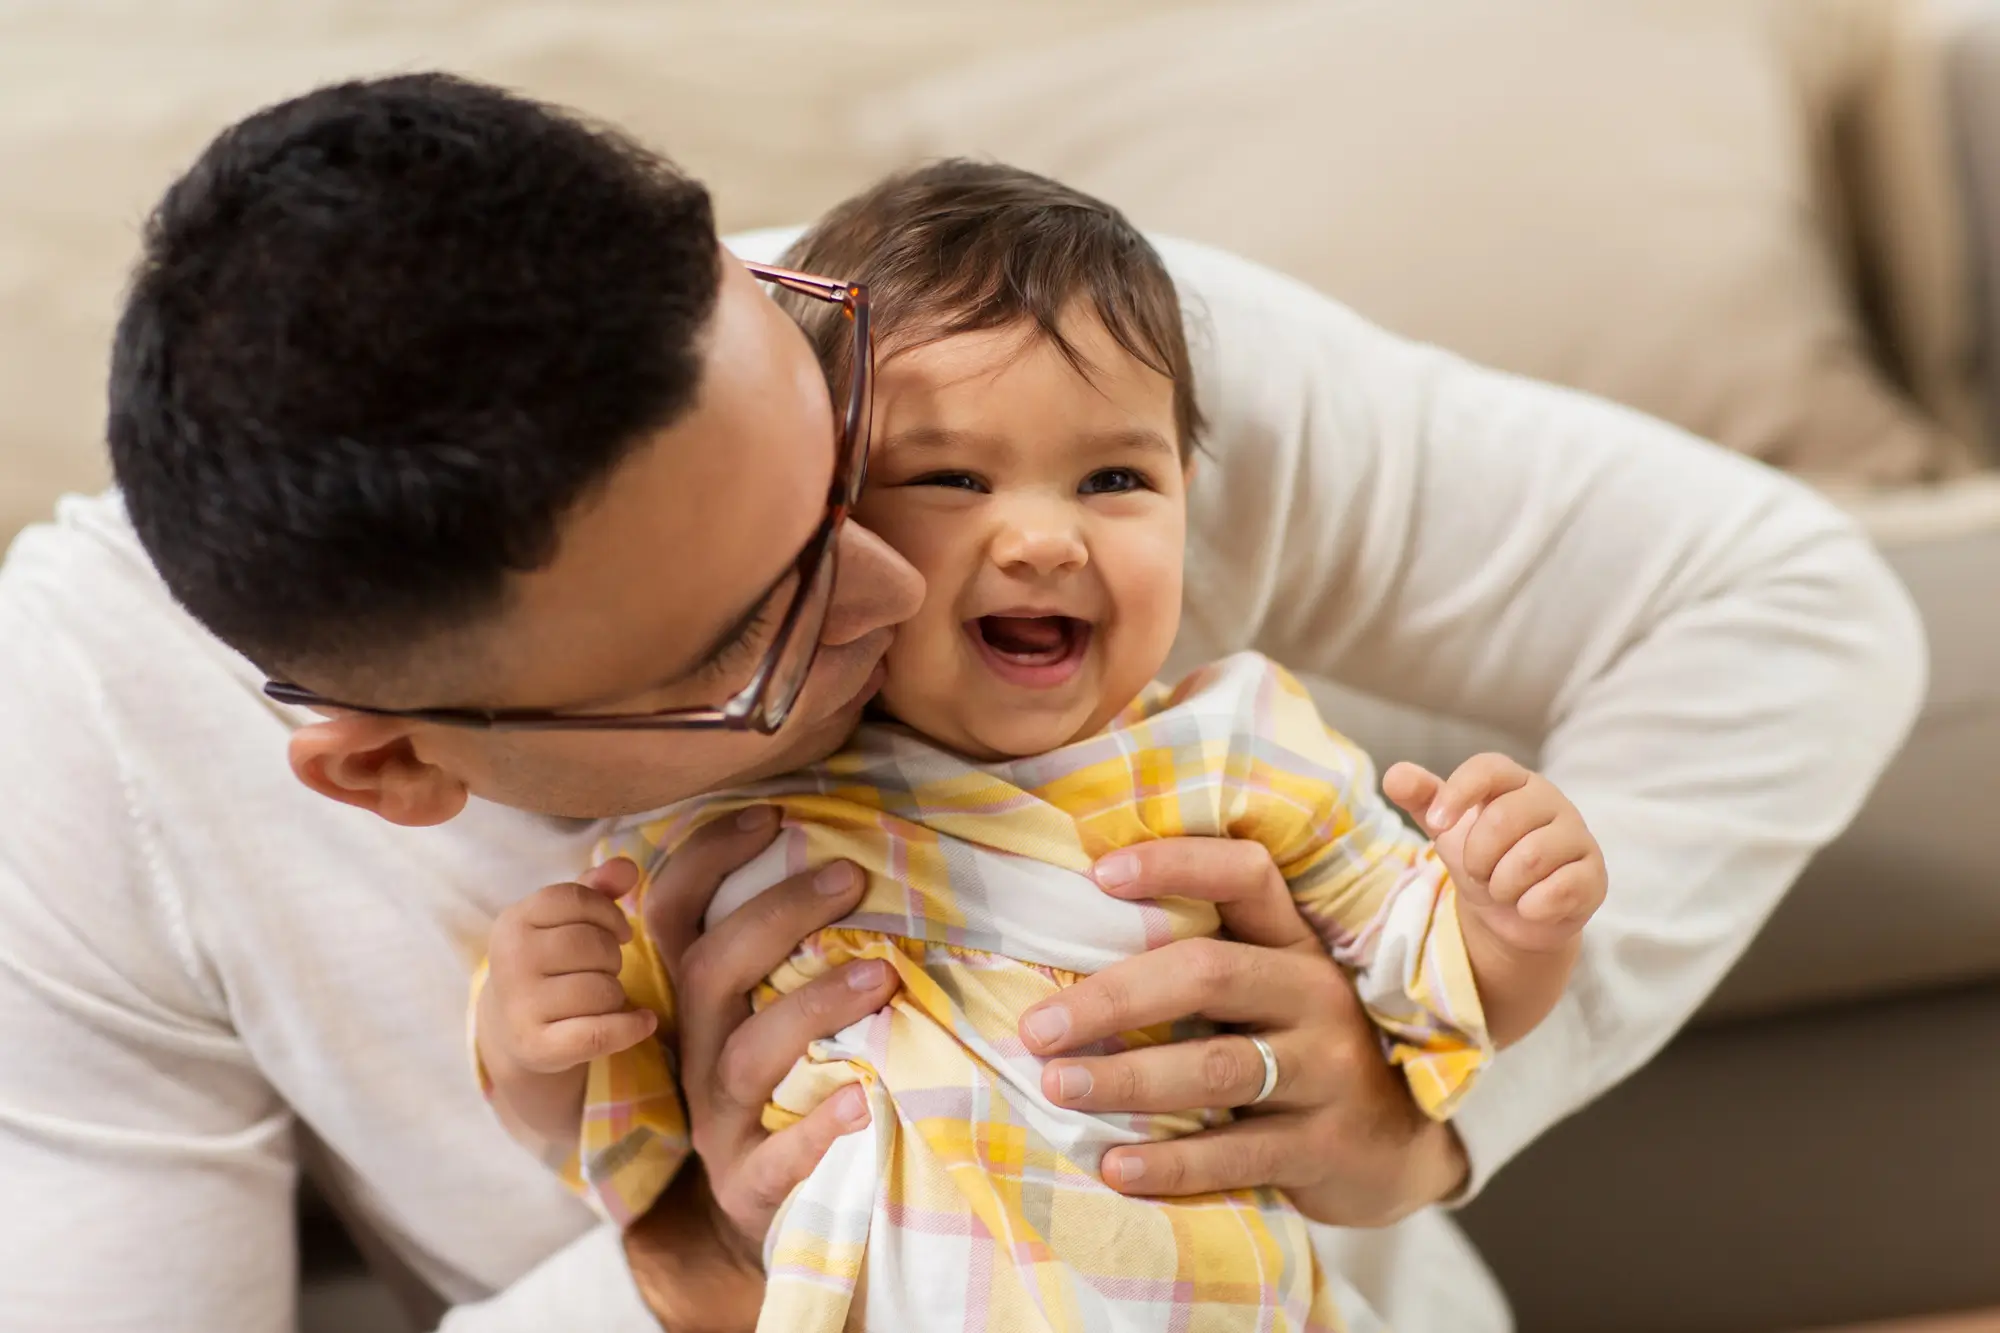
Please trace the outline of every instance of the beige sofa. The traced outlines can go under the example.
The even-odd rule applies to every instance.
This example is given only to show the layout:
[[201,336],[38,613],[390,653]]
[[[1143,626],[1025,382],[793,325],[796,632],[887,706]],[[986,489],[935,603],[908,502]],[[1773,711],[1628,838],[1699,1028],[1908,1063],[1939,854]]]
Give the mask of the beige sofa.
[[[630,124],[712,181],[729,227],[797,221],[894,163],[942,151],[990,151],[1111,196],[1148,225],[1221,243],[1296,273],[1394,328],[1514,369],[1615,396],[1824,483],[1868,523],[1926,611],[1934,652],[1933,695],[1909,747],[1849,834],[1816,864],[1697,1026],[1632,1081],[1532,1148],[1465,1216],[1533,1330],[1733,1330],[1796,1328],[2000,1302],[2000,1060],[2000,858],[1986,758],[2000,749],[2000,490],[1986,423],[1999,417],[2000,269],[2000,0],[1426,0],[1425,5],[1228,3],[1224,0],[1024,0],[990,7],[911,0],[762,0],[750,5],[329,0],[275,7],[237,0],[0,7],[0,537],[44,512],[57,490],[101,485],[100,386],[108,325],[144,206],[215,128],[257,104],[341,75],[439,64],[511,83]],[[308,1253],[308,1322],[319,1329],[387,1327],[371,1288],[341,1279],[330,1241]],[[1458,726],[1353,702],[1378,748],[1445,758],[1480,740]]]

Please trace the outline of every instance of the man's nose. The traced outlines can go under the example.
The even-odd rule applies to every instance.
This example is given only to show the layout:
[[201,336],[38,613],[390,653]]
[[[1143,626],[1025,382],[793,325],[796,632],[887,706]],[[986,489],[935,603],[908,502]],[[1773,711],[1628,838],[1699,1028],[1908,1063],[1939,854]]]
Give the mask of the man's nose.
[[1044,576],[1080,568],[1088,561],[1088,550],[1068,505],[1023,499],[1000,513],[989,547],[992,561],[1002,569]]
[[914,615],[924,598],[924,582],[917,570],[873,532],[852,520],[844,523],[838,537],[839,564],[834,591],[821,634],[822,645],[837,646],[852,643],[877,630],[897,626]]

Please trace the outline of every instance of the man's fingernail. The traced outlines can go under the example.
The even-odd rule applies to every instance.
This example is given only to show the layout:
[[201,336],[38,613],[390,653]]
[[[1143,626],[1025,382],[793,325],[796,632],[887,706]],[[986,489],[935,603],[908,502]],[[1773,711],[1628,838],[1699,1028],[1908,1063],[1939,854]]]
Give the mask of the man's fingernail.
[[845,862],[836,862],[823,868],[813,877],[813,887],[818,893],[828,896],[838,896],[851,890],[858,884],[858,872],[852,864]]
[[1105,887],[1119,887],[1133,882],[1138,878],[1140,871],[1138,858],[1130,853],[1120,852],[1109,855],[1095,863],[1094,872],[1096,880]]
[[1093,1085],[1093,1079],[1088,1070],[1071,1065],[1060,1070],[1057,1077],[1058,1094],[1065,1099],[1076,1099],[1089,1095]]
[[850,1129],[856,1129],[866,1124],[870,1118],[866,1095],[857,1084],[842,1092],[842,1105],[836,1109],[836,1115],[842,1125]]
[[736,820],[737,828],[746,832],[757,832],[767,830],[776,822],[777,813],[774,808],[767,806],[753,806],[740,811]]
[[1120,1183],[1129,1186],[1143,1178],[1145,1169],[1143,1161],[1135,1155],[1129,1154],[1120,1158],[1115,1165],[1114,1169]]
[[879,960],[869,960],[851,965],[846,974],[847,984],[853,991],[864,992],[878,988],[887,980],[888,964]]
[[1065,1008],[1059,1005],[1035,1011],[1023,1020],[1023,1025],[1027,1032],[1038,1044],[1045,1046],[1058,1042],[1070,1029],[1070,1019]]
[[1435,829],[1448,826],[1445,820],[1445,807],[1441,802],[1432,806],[1426,816],[1426,823],[1430,828]]

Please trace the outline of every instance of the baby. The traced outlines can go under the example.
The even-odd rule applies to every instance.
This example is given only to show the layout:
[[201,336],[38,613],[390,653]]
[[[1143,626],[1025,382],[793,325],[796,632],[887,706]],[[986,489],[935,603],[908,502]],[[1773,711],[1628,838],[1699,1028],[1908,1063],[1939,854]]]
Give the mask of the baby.
[[[1114,897],[1089,877],[1098,858],[1146,840],[1194,835],[1256,840],[1267,848],[1305,918],[1345,969],[1421,1107],[1447,1117],[1495,1049],[1529,1032],[1554,1006],[1606,884],[1601,856],[1573,806],[1543,779],[1492,755],[1469,765],[1479,804],[1434,843],[1410,829],[1378,793],[1369,759],[1322,724],[1303,689],[1271,662],[1248,652],[1156,685],[1179,626],[1187,490],[1201,424],[1176,290],[1155,251],[1115,210],[1053,182],[1003,166],[947,162],[890,179],[837,209],[795,245],[785,264],[868,284],[878,321],[872,457],[856,516],[924,574],[928,597],[889,649],[879,711],[836,756],[792,774],[618,823],[599,850],[643,868],[619,938],[557,895],[504,913],[474,1010],[480,1074],[504,1121],[543,1150],[600,1211],[623,1224],[645,1212],[690,1151],[668,1045],[650,1038],[596,1059],[550,1029],[618,1009],[606,991],[673,1024],[671,986],[643,926],[644,881],[699,826],[751,806],[776,806],[784,823],[775,844],[725,883],[708,910],[713,923],[790,874],[844,858],[868,878],[858,910],[807,940],[765,983],[760,1003],[856,958],[886,959],[903,981],[889,1007],[812,1048],[775,1092],[765,1123],[786,1126],[851,1082],[867,1090],[870,1127],[838,1141],[782,1209],[767,1238],[763,1329],[1338,1329],[1369,1320],[1357,1296],[1318,1260],[1304,1220],[1275,1189],[1178,1199],[1126,1198],[1099,1179],[1107,1148],[1192,1132],[1229,1116],[1083,1114],[1044,1097],[1040,1063],[1016,1038],[1019,1015],[1079,977],[1159,944],[1219,932],[1211,904]],[[835,384],[849,371],[839,310],[790,302]],[[598,933],[597,953],[622,987],[578,988],[562,934]],[[1388,785],[1420,825],[1442,784],[1428,772],[1399,764]],[[1126,1034],[1126,1047],[1192,1035],[1186,1026]]]

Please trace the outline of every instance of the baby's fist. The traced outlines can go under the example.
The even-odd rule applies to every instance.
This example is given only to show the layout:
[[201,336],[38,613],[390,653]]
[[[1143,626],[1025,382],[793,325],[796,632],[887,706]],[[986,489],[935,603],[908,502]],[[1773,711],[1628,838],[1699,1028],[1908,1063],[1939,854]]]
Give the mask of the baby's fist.
[[1482,754],[1464,763],[1445,782],[1414,764],[1397,764],[1384,776],[1385,791],[1433,837],[1459,892],[1462,908],[1478,916],[1495,937],[1513,948],[1536,953],[1568,946],[1606,898],[1607,876],[1601,851],[1573,804],[1548,780],[1501,754]]
[[617,901],[635,885],[638,869],[622,857],[595,867],[575,882],[549,885],[505,910],[496,921],[489,947],[489,973],[479,1004],[476,1041],[490,1071],[504,1068],[544,1074],[561,1072],[633,1046],[652,1035],[658,1022],[651,1010],[631,1009],[619,980],[622,945],[631,939],[631,924]]

